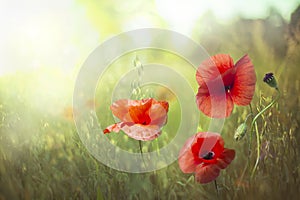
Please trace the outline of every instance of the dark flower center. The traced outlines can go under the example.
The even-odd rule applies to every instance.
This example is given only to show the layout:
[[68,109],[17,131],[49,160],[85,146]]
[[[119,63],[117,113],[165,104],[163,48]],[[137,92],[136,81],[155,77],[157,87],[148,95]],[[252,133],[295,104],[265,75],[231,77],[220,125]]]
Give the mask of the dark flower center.
[[202,156],[201,157],[201,158],[206,160],[210,160],[214,158],[215,154],[215,153],[211,151],[207,153]]
[[148,125],[148,123],[149,122],[146,121],[142,122],[142,125]]
[[149,125],[151,123],[151,119],[150,116],[149,116],[145,114],[145,115],[140,118],[138,123],[144,125]]
[[231,88],[233,87],[230,85],[229,86],[225,86],[225,92],[228,92],[229,93]]

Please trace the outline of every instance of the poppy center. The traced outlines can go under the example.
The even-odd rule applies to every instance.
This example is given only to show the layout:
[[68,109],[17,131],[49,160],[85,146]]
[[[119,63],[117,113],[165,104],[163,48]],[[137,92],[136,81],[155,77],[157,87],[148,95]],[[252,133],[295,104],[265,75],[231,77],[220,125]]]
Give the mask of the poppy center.
[[225,91],[229,93],[232,87],[231,85],[227,85],[229,86],[225,86]]
[[151,118],[147,115],[145,115],[140,118],[138,123],[144,125],[149,125],[151,122]]
[[208,160],[212,160],[214,158],[215,154],[213,151],[209,151],[211,152],[205,153],[206,154],[199,156],[203,159]]

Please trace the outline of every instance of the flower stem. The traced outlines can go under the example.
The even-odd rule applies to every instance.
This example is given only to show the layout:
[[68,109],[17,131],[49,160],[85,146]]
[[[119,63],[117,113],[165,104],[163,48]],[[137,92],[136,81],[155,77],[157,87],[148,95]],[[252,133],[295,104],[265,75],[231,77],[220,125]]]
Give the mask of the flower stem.
[[256,115],[252,121],[250,129],[251,131],[254,125],[255,127],[256,136],[257,144],[257,156],[255,164],[251,174],[251,177],[252,179],[255,172],[258,165],[258,164],[260,157],[260,136],[258,132],[258,129],[256,121],[258,118],[260,116],[267,110],[277,102],[280,97],[281,94],[278,88],[276,88],[277,94],[276,98],[267,106]]
[[141,154],[142,155],[143,154],[142,147],[142,142],[143,141],[139,140],[139,146]]
[[139,140],[139,145],[140,151],[144,165],[145,165],[145,161],[143,155],[142,146],[142,142],[143,141]]
[[[252,128],[251,126],[250,131],[248,146],[248,166],[250,170],[250,160],[251,156],[252,142]],[[251,102],[249,105],[251,117],[252,117],[252,121],[254,120],[253,116],[254,116],[252,107]]]
[[[244,123],[247,123],[248,119],[250,116],[253,116],[253,114],[252,111],[251,111],[251,113],[247,115],[245,120]],[[253,117],[252,118],[253,119]],[[251,106],[250,106],[251,107]],[[252,110],[252,109],[251,110]]]
[[216,189],[217,195],[219,198],[219,191],[218,187],[217,182],[218,181],[214,180],[215,189]]
[[[251,150],[252,136],[252,126],[250,129],[249,144],[249,157],[250,155]],[[254,116],[252,107],[251,102],[249,105],[251,117],[252,117],[252,122],[254,119],[254,117],[252,116]]]

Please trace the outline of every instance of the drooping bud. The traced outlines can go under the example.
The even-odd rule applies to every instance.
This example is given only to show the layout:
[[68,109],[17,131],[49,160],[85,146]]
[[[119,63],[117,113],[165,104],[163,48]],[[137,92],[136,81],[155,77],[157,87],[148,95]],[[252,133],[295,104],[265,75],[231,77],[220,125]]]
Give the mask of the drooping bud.
[[269,85],[271,87],[278,89],[277,82],[273,74],[274,73],[266,73],[264,78],[263,81]]
[[246,123],[242,123],[242,125],[241,123],[235,131],[234,138],[237,142],[238,141],[241,140],[245,135],[247,131],[247,127]]

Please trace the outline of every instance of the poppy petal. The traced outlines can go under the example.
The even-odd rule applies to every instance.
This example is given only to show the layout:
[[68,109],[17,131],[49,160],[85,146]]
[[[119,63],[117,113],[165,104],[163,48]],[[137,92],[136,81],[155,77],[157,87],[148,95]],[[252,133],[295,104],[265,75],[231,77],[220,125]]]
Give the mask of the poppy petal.
[[168,102],[166,101],[158,101],[154,99],[152,99],[153,101],[152,105],[158,104],[162,106],[165,110],[167,112],[168,112],[169,106]]
[[126,122],[133,122],[133,121],[129,113],[129,108],[131,100],[125,99],[121,99],[116,101],[111,105],[110,109],[112,110],[113,115],[120,119],[121,121]]
[[202,184],[208,183],[214,180],[218,177],[220,173],[220,169],[217,165],[213,164],[208,164],[210,165],[198,165],[196,168],[195,175],[196,181]]
[[216,55],[211,57],[203,61],[198,68],[196,74],[196,79],[198,83],[200,86],[216,78],[227,71],[228,70],[234,67],[233,59],[228,55],[226,54],[218,54]]
[[152,140],[158,137],[161,133],[160,127],[156,125],[147,125],[147,126],[139,124],[127,125],[129,124],[124,124],[121,128],[124,132],[126,134],[130,137],[137,140],[146,141]]
[[245,105],[249,105],[253,97],[255,90],[256,76],[255,72],[254,67],[248,55],[244,55],[236,64],[236,71],[235,80],[232,88],[230,92],[232,98],[235,104],[245,106]]
[[182,172],[187,173],[191,173],[195,172],[195,170],[197,166],[198,163],[195,162],[193,154],[191,148],[193,144],[197,141],[196,135],[195,135],[191,137],[186,141],[179,154],[179,158],[178,160],[179,166],[182,171]]
[[120,125],[124,122],[118,122],[120,123],[116,123],[109,126],[105,129],[103,131],[104,134],[112,132],[119,132],[120,130]]
[[201,111],[206,115],[213,118],[221,118],[228,117],[231,113],[233,109],[233,102],[230,95],[226,93],[226,99],[225,97],[224,99],[225,93],[224,96],[220,95],[210,95],[208,91],[204,87],[204,89],[200,87],[196,96],[196,102],[200,111]]
[[224,83],[223,87],[226,87],[231,86],[234,82],[236,74],[236,68],[233,68],[229,69],[225,72],[222,75],[223,85]]
[[152,99],[150,98],[146,99],[140,100],[132,100],[130,101],[129,112],[130,116],[133,121],[133,122],[141,124],[149,124],[150,122],[150,118],[147,112],[150,108],[152,104]]
[[149,110],[149,116],[151,120],[151,125],[157,125],[161,127],[162,126],[166,123],[167,119],[168,103],[166,102],[160,102],[162,103],[157,103],[153,104]]
[[231,149],[227,149],[225,148],[223,152],[220,156],[218,160],[217,165],[222,169],[224,169],[231,163],[235,156],[235,150]]

